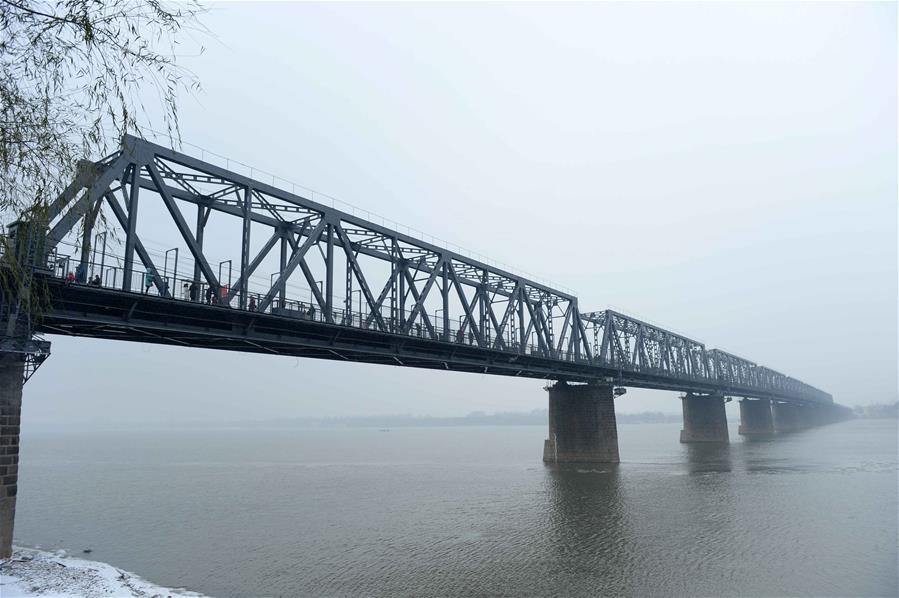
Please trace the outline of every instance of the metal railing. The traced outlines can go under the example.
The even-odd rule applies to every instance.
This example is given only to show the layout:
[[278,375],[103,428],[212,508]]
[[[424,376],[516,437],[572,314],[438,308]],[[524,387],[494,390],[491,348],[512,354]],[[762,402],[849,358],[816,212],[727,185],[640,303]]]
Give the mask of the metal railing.
[[[485,335],[482,341],[464,317],[453,317],[445,329],[435,312],[433,334],[421,321],[406,325],[413,312],[384,305],[378,312],[387,329],[380,328],[372,310],[335,308],[326,314],[315,302],[288,296],[279,296],[261,313],[305,321],[353,328],[518,355],[523,355],[613,369],[619,378],[624,374],[643,374],[677,381],[701,383],[705,386],[718,386],[733,391],[752,390],[775,394],[791,395],[802,400],[822,400],[800,389],[766,388],[761,375],[752,375],[747,383],[731,380],[726,370],[719,372],[717,368],[705,367],[697,373],[673,372],[665,368],[610,361],[600,355],[588,356],[580,352],[562,350],[556,347],[542,347],[533,343],[521,345],[515,330],[509,329],[502,335],[501,342],[484,327]],[[131,286],[127,289],[122,287],[124,268],[118,265],[109,265],[109,261],[121,263],[116,256],[103,255],[101,262],[89,261],[83,266],[73,257],[55,252],[49,255],[43,272],[71,284],[161,297],[167,300],[202,304],[222,308],[257,312],[257,306],[262,304],[266,293],[253,291],[249,280],[245,301],[240,292],[232,293],[229,285],[221,285],[215,288],[192,276],[181,276],[175,269],[172,273],[132,269]],[[701,360],[711,365],[715,350],[704,351]],[[768,370],[760,365],[759,372]]]

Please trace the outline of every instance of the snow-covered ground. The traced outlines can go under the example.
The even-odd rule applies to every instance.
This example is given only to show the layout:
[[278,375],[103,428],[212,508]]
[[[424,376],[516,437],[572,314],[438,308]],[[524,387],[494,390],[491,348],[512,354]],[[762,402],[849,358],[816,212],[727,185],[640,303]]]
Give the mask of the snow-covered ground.
[[15,547],[11,559],[0,560],[0,598],[15,598],[27,596],[56,597],[62,598],[75,597],[91,598],[110,597],[173,598],[202,596],[199,594],[179,589],[170,589],[154,585],[133,574],[121,570],[107,564],[66,556],[63,551],[51,553],[39,550]]

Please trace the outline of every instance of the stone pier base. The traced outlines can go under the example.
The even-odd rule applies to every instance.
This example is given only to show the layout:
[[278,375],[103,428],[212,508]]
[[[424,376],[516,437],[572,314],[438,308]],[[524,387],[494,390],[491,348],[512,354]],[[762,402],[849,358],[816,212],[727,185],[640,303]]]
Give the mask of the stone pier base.
[[545,441],[543,461],[549,463],[570,463],[575,462],[616,463],[620,462],[612,386],[587,384],[570,385],[559,381],[549,388],[549,438]]
[[16,501],[21,407],[22,392],[24,380],[24,363],[19,355],[0,355],[0,559],[9,558],[12,553],[12,543]]
[[715,395],[698,395],[689,393],[682,397],[683,425],[679,440],[683,443],[706,442],[729,443],[724,397]]
[[773,435],[775,431],[771,403],[771,401],[765,399],[757,400],[744,399],[740,401],[740,408],[741,422],[738,432],[741,435],[749,437],[765,437]]

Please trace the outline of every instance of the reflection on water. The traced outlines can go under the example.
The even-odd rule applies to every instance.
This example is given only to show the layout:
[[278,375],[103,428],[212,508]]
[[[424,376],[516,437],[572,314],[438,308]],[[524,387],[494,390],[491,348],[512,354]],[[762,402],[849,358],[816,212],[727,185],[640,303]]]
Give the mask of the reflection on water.
[[181,586],[217,596],[447,596],[470,595],[540,596],[801,595],[897,595],[897,468],[895,423],[852,421],[761,442],[744,442],[734,433],[731,445],[679,445],[677,424],[620,425],[621,465],[544,465],[540,462],[545,427],[394,429],[389,435],[366,429],[210,430],[51,435],[23,433],[16,542],[74,551],[93,547],[92,556],[167,586]]
[[571,595],[595,595],[599,590],[608,595],[633,595],[633,559],[629,557],[636,552],[633,535],[627,521],[627,501],[621,481],[620,465],[599,465],[553,464],[545,466],[550,488],[547,499],[550,516],[544,533],[549,549],[545,570],[552,571],[553,579]]
[[730,444],[714,443],[692,443],[684,445],[686,449],[687,455],[688,471],[691,473],[719,473],[732,471],[732,461],[731,448]]

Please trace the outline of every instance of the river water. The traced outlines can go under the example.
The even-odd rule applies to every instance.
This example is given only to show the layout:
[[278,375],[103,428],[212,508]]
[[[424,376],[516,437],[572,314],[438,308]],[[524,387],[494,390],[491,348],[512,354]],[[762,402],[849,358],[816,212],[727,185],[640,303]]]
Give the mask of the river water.
[[677,424],[620,425],[621,466],[546,467],[540,462],[545,426],[364,429],[208,429],[52,434],[23,431],[16,544],[65,549],[76,555],[90,546],[90,558],[110,563],[160,584],[186,588],[216,596],[501,595],[507,596],[690,595],[719,596],[895,596],[897,592],[897,430],[895,420],[854,420],[761,442],[744,441],[731,429],[732,444],[722,448],[679,445]]

